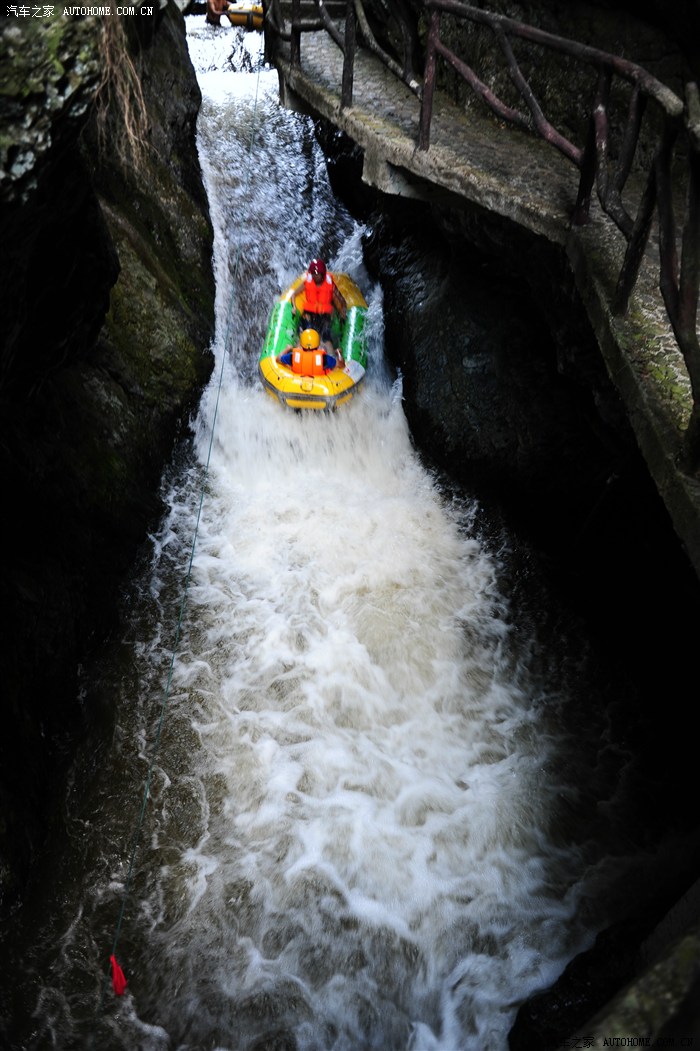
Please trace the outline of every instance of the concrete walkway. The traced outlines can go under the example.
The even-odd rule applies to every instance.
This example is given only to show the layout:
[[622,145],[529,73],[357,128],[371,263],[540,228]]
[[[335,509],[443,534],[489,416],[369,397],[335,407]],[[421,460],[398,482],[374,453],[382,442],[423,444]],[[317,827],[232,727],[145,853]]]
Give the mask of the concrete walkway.
[[499,124],[476,98],[468,108],[460,108],[436,92],[429,151],[417,151],[420,102],[370,51],[359,50],[356,57],[352,107],[340,112],[340,96],[343,56],[327,33],[303,33],[301,45],[301,70],[292,69],[287,48],[277,59],[283,103],[324,117],[354,140],[364,151],[363,180],[386,192],[425,200],[448,191],[508,219],[559,246],[567,256],[610,375],[621,396],[642,453],[693,567],[700,577],[700,483],[678,471],[683,429],[687,426],[691,405],[690,382],[658,288],[658,261],[653,237],[626,318],[614,318],[608,307],[625,251],[624,237],[594,202],[589,225],[572,231],[569,222],[578,190],[578,170],[545,141]]

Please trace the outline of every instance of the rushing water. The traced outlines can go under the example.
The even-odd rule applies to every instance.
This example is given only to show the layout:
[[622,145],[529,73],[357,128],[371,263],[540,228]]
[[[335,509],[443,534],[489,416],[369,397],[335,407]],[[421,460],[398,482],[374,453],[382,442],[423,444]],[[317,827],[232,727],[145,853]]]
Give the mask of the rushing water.
[[[571,642],[554,632],[544,643],[514,615],[504,589],[499,545],[480,541],[472,502],[447,496],[414,451],[402,409],[400,385],[382,361],[382,299],[362,266],[361,230],[333,197],[309,120],[278,107],[276,73],[259,68],[259,38],[189,20],[190,47],[204,94],[199,145],[216,228],[217,368],[196,420],[193,448],[182,450],[165,486],[169,513],[153,543],[152,558],[133,588],[123,638],[85,680],[85,709],[117,711],[113,735],[79,758],[64,809],[60,848],[47,863],[45,900],[34,908],[34,941],[21,964],[19,1048],[215,1049],[503,1051],[519,1002],[551,983],[601,922],[594,901],[607,864],[590,844],[613,819],[601,817],[601,794],[609,790],[596,705]],[[272,297],[318,252],[355,277],[369,299],[371,364],[363,393],[332,417],[287,413],[263,391],[256,378],[257,354]],[[103,976],[114,941],[130,985],[117,999]]]

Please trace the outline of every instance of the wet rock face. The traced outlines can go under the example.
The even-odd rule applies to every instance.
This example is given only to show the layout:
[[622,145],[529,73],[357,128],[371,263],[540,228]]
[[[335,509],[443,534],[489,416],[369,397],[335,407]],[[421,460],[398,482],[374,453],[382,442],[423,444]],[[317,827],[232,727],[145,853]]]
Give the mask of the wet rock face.
[[[69,354],[68,343],[83,350],[99,329],[118,265],[78,148],[78,139],[100,79],[99,58],[93,29],[86,22],[56,21],[43,27],[29,19],[21,28],[18,20],[6,19],[0,39],[3,135],[0,144],[0,218],[3,242],[3,308],[0,315],[2,337],[3,397],[8,399],[7,388],[14,389],[13,401],[41,382],[44,374],[53,370],[56,360]],[[81,289],[90,303],[88,310],[74,305]],[[63,303],[73,304],[74,309],[61,309]]]
[[160,508],[156,493],[163,467],[212,368],[209,345],[213,330],[212,233],[196,150],[195,125],[200,96],[187,51],[182,17],[173,3],[149,19],[140,19],[129,49],[140,71],[146,108],[144,157],[138,171],[114,154],[119,112],[109,113],[105,145],[98,150],[93,103],[104,65],[99,19],[6,20],[0,33],[4,135],[0,144],[0,222],[2,281],[1,468],[12,512],[6,519],[11,557],[4,562],[1,597],[6,616],[2,647],[3,733],[0,738],[0,907],[11,908],[50,818],[53,780],[69,757],[78,719],[77,666],[109,629],[119,584]]
[[[466,212],[462,226],[455,213],[420,212],[414,202],[408,210],[385,200],[383,214],[373,225],[366,253],[384,288],[387,351],[404,377],[405,407],[417,445],[461,483],[476,487],[531,518],[529,524],[553,532],[571,527],[571,521],[610,471],[610,448],[601,444],[600,431],[609,431],[609,445],[627,449],[631,439],[617,399],[607,379],[592,335],[573,296],[567,297],[565,270],[550,247],[487,223],[479,231]],[[489,243],[493,255],[478,248]]]
[[57,143],[57,128],[61,127],[60,138],[65,142],[79,133],[101,77],[99,55],[96,46],[94,26],[85,20],[80,21],[65,19],[38,22],[31,19],[18,20],[7,17],[0,34],[0,67],[2,71],[2,113],[3,135],[0,144],[0,198],[3,203],[27,202],[44,175]]

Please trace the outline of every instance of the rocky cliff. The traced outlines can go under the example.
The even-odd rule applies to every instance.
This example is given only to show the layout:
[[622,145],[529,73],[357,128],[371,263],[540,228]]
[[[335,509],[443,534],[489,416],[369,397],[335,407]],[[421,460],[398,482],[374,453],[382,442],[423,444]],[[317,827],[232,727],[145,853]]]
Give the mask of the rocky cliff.
[[2,380],[2,476],[5,487],[6,554],[2,568],[3,641],[2,645],[3,731],[0,740],[0,891],[4,910],[11,907],[51,813],[52,789],[79,725],[78,666],[109,629],[123,575],[160,510],[157,494],[162,469],[212,368],[209,346],[213,328],[212,230],[196,152],[195,123],[201,97],[186,47],[183,17],[170,2],[142,17],[69,18],[60,8],[49,18],[6,18],[0,32],[0,96],[2,120],[0,180]]

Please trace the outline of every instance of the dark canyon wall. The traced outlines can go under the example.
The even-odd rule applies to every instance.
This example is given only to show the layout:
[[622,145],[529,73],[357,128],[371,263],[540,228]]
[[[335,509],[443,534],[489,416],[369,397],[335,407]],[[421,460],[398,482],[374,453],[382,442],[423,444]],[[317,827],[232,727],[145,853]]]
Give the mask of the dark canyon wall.
[[[212,230],[196,152],[195,123],[201,97],[186,47],[183,16],[172,3],[151,17],[124,19],[127,37],[105,37],[106,18],[5,19],[0,32],[0,97],[2,108],[0,191],[2,375],[0,416],[6,543],[2,569],[2,732],[0,740],[0,890],[4,911],[11,908],[51,815],[54,779],[71,756],[71,742],[80,720],[77,667],[109,629],[119,586],[138,546],[160,511],[157,493],[163,467],[211,369],[209,346],[213,328]],[[140,72],[145,110],[125,74],[131,60]],[[134,118],[131,141],[124,134],[124,113]],[[100,131],[97,121],[96,93],[105,117]],[[137,168],[128,150],[141,152]]]

